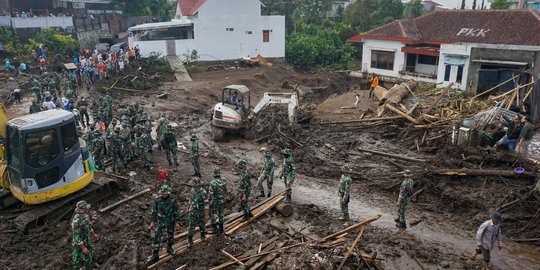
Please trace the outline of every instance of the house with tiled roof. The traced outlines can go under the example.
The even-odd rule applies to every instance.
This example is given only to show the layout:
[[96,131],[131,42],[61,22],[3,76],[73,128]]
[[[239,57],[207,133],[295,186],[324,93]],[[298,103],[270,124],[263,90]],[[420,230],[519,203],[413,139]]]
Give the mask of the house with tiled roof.
[[[451,85],[472,94],[482,92],[513,77],[514,74],[525,74],[519,79],[529,81],[528,73],[537,75],[540,70],[540,15],[536,10],[453,10],[435,11],[414,19],[398,20],[367,32],[350,38],[350,42],[359,44],[363,47],[362,58],[362,74],[377,74],[384,80],[394,82],[411,79],[426,82],[435,83],[440,87]],[[511,90],[516,82],[510,82],[497,89],[501,92]]]
[[154,52],[163,55],[177,55],[181,58],[195,50],[199,57],[198,61],[215,61],[239,59],[245,57],[253,57],[261,55],[267,58],[285,58],[285,16],[261,16],[261,2],[256,0],[178,0],[175,18],[169,22],[148,23],[130,27],[128,40],[130,47],[138,46],[142,55],[147,56]]

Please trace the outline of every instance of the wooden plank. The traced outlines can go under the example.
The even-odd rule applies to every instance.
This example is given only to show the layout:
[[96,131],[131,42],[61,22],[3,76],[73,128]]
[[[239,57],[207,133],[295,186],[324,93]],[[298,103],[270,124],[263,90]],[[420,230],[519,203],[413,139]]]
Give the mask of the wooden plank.
[[337,236],[342,234],[347,233],[353,230],[366,225],[379,219],[382,216],[379,214],[372,216],[369,218],[363,221],[350,226],[345,229],[325,237],[318,241],[320,242],[324,242]]
[[[399,155],[393,154],[377,151],[370,150],[368,149],[358,148],[359,151],[365,152],[377,155],[379,155],[396,159],[398,159],[413,162],[426,162],[426,160],[412,158]],[[348,154],[355,155],[355,153],[354,153],[350,153]]]
[[411,122],[415,124],[419,124],[419,122],[415,119],[409,115],[395,107],[385,102],[384,107],[392,111],[405,118]]
[[507,83],[515,79],[518,75],[514,75],[513,77],[493,87],[479,94],[478,94],[471,98],[474,99],[485,94],[490,92]]
[[243,267],[245,266],[245,264],[235,257],[227,252],[223,249],[220,251],[225,255],[230,258],[238,264]]
[[338,268],[338,270],[342,270],[341,269],[344,265],[348,258],[354,250],[364,231],[364,227],[363,226],[361,230],[355,239],[353,243],[349,249],[348,249],[346,254]]

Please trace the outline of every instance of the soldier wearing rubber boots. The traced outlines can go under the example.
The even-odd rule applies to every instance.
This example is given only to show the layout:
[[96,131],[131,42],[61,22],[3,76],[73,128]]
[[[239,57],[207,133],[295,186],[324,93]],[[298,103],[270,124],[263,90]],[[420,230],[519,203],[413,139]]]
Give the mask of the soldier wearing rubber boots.
[[410,201],[412,194],[413,194],[414,182],[411,178],[412,174],[411,170],[405,170],[404,173],[405,180],[401,183],[399,195],[398,199],[396,203],[397,209],[397,213],[398,217],[395,220],[396,226],[402,228],[406,228],[406,224],[405,213],[406,207]]
[[348,222],[350,220],[348,206],[350,199],[350,192],[352,181],[351,177],[350,176],[351,170],[349,166],[347,165],[343,165],[341,169],[342,171],[342,175],[340,179],[338,190],[338,194],[340,199],[340,204],[341,208],[342,216],[341,220]]
[[147,264],[153,264],[159,260],[159,250],[161,238],[164,229],[167,229],[167,246],[166,251],[172,256],[174,256],[174,250],[171,248],[174,243],[174,230],[180,228],[179,222],[180,218],[180,214],[177,201],[171,196],[171,188],[167,185],[163,185],[160,190],[161,196],[156,201],[151,217],[151,223],[148,228],[151,230],[157,227],[152,245],[152,256],[147,260]]
[[210,214],[211,222],[215,229],[209,232],[211,234],[219,234],[223,233],[224,219],[224,212],[226,200],[227,190],[227,184],[221,177],[220,170],[216,168],[213,173],[213,178],[210,183],[210,187],[209,191],[210,197]]
[[261,152],[264,152],[265,161],[262,169],[258,179],[257,185],[259,189],[261,194],[260,197],[265,197],[264,189],[263,185],[263,181],[267,180],[267,185],[268,191],[267,196],[271,198],[274,175],[274,161],[272,157],[272,152],[267,149],[264,146],[262,149],[261,147]]
[[95,130],[94,133],[93,146],[93,150],[92,154],[96,163],[97,169],[101,170],[105,170],[105,164],[104,162],[106,150],[105,140],[102,138],[101,133],[99,130]]
[[198,225],[200,232],[200,236],[202,241],[206,240],[205,234],[206,234],[205,222],[208,215],[208,197],[207,192],[203,189],[202,184],[200,179],[195,176],[192,180],[192,184],[194,187],[192,190],[192,197],[190,201],[188,217],[189,226],[188,233],[188,248],[192,247],[193,243],[193,237],[195,234],[195,229]]
[[241,158],[236,164],[236,168],[240,173],[240,180],[237,184],[237,188],[240,199],[240,209],[244,214],[241,221],[246,221],[253,217],[250,207],[249,202],[251,187],[251,177],[247,169],[247,162]]
[[166,129],[165,132],[164,137],[166,154],[169,165],[172,165],[174,160],[174,165],[177,166],[179,165],[177,159],[177,147],[178,143],[177,140],[176,135],[172,127],[172,125],[168,124]]
[[72,244],[74,249],[72,253],[73,265],[73,270],[78,270],[82,267],[86,270],[91,270],[92,268],[94,252],[92,245],[91,236],[96,242],[100,239],[99,235],[94,232],[90,219],[90,211],[91,205],[84,201],[79,201],[76,206],[75,213],[71,223],[71,228],[73,236]]
[[197,134],[192,134],[191,137],[191,153],[192,163],[194,171],[194,176],[201,177],[199,162],[199,156],[198,151],[199,153],[198,139],[196,135]]
[[294,181],[296,168],[295,167],[294,161],[292,155],[292,153],[290,149],[287,148],[282,150],[282,153],[284,157],[283,166],[281,175],[281,179],[284,181],[285,187],[287,190],[287,192],[285,200],[286,203],[291,203],[292,199],[292,185]]

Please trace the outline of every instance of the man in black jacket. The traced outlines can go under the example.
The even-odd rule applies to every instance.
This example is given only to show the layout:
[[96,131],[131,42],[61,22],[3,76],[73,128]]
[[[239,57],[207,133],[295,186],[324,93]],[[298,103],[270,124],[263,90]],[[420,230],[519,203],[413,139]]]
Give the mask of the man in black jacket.
[[505,115],[501,113],[502,118],[506,121],[507,125],[506,135],[497,142],[498,145],[506,143],[508,145],[508,149],[512,151],[515,151],[517,141],[520,135],[523,126],[520,121],[520,119],[518,115],[516,115],[512,121],[505,116]]

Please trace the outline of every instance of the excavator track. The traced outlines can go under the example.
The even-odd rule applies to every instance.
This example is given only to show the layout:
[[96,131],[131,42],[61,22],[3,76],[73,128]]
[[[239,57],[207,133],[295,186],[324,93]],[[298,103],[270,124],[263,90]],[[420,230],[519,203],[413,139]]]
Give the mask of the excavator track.
[[31,209],[19,215],[12,221],[16,228],[22,231],[27,231],[28,228],[34,226],[40,226],[49,221],[57,221],[62,219],[72,213],[77,202],[81,200],[85,200],[91,204],[104,199],[116,193],[119,188],[119,184],[117,180],[102,177],[100,178],[96,178],[85,188],[77,192],[63,198],[43,204],[31,207]]

